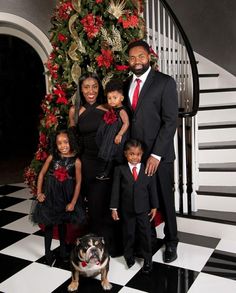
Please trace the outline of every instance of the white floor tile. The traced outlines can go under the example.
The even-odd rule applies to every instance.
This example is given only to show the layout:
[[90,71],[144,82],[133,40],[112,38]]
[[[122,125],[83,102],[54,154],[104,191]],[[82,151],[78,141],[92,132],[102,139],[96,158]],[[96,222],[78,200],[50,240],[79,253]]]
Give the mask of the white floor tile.
[[[169,265],[172,265],[178,267],[180,267],[197,271],[201,271],[204,266],[212,253],[214,249],[197,246],[179,242],[177,250],[178,258]],[[160,248],[153,257],[153,261],[159,262],[160,263],[164,263],[163,260],[163,255],[164,247]]]
[[16,293],[20,292],[25,293],[33,293],[31,292],[40,293],[50,293],[72,276],[70,275],[72,274],[68,271],[52,267],[49,267],[45,265],[37,263],[33,263],[2,283],[0,285],[0,290],[7,293]]
[[221,239],[216,248],[218,250],[225,251],[233,253],[236,253],[236,241],[234,240],[225,239]]
[[[45,253],[44,248],[44,237],[39,236],[35,235],[30,235],[0,251],[0,253],[20,258],[32,261],[35,261],[42,257]],[[54,249],[59,246],[59,241],[53,239],[51,249]],[[20,291],[23,292],[25,291]]]
[[142,266],[142,261],[138,259],[136,259],[135,265],[128,269],[125,262],[124,257],[119,257],[115,258],[111,258],[110,263],[110,267],[108,275],[108,278],[110,282],[121,285],[125,285],[140,269]]
[[223,293],[221,292],[230,293],[235,293],[236,291],[236,281],[216,276],[208,274],[202,273],[201,272],[189,290],[188,293],[200,293],[198,292],[205,293]]
[[38,225],[34,225],[30,222],[29,217],[27,214],[26,216],[21,218],[2,227],[3,228],[16,231],[23,232],[31,234],[36,232],[36,231],[40,230],[39,226]]
[[31,208],[32,202],[32,200],[27,200],[23,201],[17,204],[11,206],[5,209],[5,210],[17,212],[28,214],[29,214]]
[[[20,190],[19,190],[15,192],[9,194],[6,196],[13,197],[27,199],[29,199],[33,197],[32,193],[31,195],[29,189],[30,188],[25,188]],[[19,186],[18,184],[17,186]]]

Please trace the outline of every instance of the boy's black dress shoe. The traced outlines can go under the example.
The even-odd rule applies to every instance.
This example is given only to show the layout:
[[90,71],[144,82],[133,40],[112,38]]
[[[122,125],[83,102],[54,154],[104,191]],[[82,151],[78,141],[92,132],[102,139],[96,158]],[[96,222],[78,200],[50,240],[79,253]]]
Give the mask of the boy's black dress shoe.
[[177,248],[174,246],[175,247],[171,246],[166,246],[166,247],[163,257],[163,261],[166,263],[170,263],[177,259]]
[[142,273],[147,274],[151,273],[152,269],[152,261],[148,261],[144,260],[144,263],[142,269]]
[[130,258],[125,258],[126,262],[128,268],[130,268],[135,264],[135,260],[134,257],[128,257]]

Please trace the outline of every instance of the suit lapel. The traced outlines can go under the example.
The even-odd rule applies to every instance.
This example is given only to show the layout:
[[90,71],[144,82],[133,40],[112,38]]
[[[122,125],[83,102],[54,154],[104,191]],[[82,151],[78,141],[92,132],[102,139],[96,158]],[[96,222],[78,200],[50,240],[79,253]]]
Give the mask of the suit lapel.
[[144,99],[145,95],[149,88],[152,83],[154,74],[154,70],[152,68],[148,75],[146,80],[140,92],[137,105],[135,111],[133,112],[137,112],[139,110],[140,106],[142,103]]
[[142,181],[142,179],[144,175],[144,166],[141,162],[141,165],[138,176],[137,181]]
[[128,178],[130,182],[134,181],[134,179],[131,171],[129,167],[128,162],[126,166],[125,164],[124,173],[126,174],[124,174],[126,178]]

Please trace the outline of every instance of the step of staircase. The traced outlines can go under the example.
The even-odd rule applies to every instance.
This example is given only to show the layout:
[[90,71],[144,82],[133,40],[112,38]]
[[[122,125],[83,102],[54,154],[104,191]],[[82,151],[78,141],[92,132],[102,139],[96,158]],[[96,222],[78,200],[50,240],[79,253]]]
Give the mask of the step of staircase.
[[199,210],[199,211],[191,214],[183,215],[177,215],[177,221],[178,231],[183,232],[196,234],[213,237],[219,238],[223,238],[231,240],[236,240],[236,213],[211,211]]
[[236,186],[200,186],[198,190],[197,191],[197,208],[201,210],[221,211],[226,212],[236,212]]
[[236,171],[236,162],[230,162],[228,163],[210,163],[200,164],[199,167],[199,171],[204,172],[212,171],[215,172],[231,172]]
[[236,107],[234,104],[234,107],[230,107],[222,109],[214,108],[210,108],[209,110],[205,110],[203,111],[199,110],[198,115],[198,119],[199,123],[217,123],[222,122],[220,123],[231,121],[235,121],[236,119]]
[[194,219],[207,221],[219,223],[223,224],[227,224],[236,226],[236,212],[229,212],[217,211],[213,211],[200,209],[196,212],[191,212],[191,214],[183,215],[177,215],[180,217],[187,217],[191,219]]
[[[199,143],[199,149],[202,150],[209,150],[226,149],[235,149],[236,147],[236,141],[222,141],[218,142],[213,142]],[[232,157],[231,160],[232,162]]]
[[231,89],[230,91],[218,91],[204,90],[200,90],[200,106],[223,105],[222,104],[236,103],[236,90]]
[[199,164],[199,172],[198,181],[199,185],[208,186],[235,186],[236,182],[235,177],[236,179],[236,162],[230,162],[226,163],[203,163]]
[[236,141],[236,123],[234,124],[231,122],[227,124],[222,122],[221,126],[219,123],[214,123],[208,124],[210,123],[204,124],[199,124],[198,139],[199,144],[204,143],[218,143],[222,142],[222,146],[224,141],[224,143],[225,143],[233,141]]
[[236,158],[236,140],[232,146],[228,146],[228,142],[226,142],[224,146],[222,142],[219,142],[217,146],[216,147],[216,143],[203,143],[199,144],[198,160],[200,164],[205,163],[228,163],[232,162],[232,158]]
[[201,89],[206,89],[210,87],[214,87],[214,88],[218,86],[219,74],[214,73],[212,74],[201,74],[197,75],[199,76],[199,84]]

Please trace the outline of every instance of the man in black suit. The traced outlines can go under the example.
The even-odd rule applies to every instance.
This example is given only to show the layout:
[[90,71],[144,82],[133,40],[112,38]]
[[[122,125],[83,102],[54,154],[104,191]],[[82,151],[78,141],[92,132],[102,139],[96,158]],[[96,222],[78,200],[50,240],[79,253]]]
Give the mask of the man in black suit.
[[[164,240],[166,248],[163,257],[164,262],[168,263],[174,261],[177,257],[177,243],[178,245],[176,216],[174,203],[173,184],[173,162],[175,158],[173,139],[177,127],[178,107],[178,101],[176,88],[176,84],[172,77],[166,75],[151,68],[150,63],[150,47],[145,41],[139,40],[129,44],[128,49],[130,71],[134,74],[127,80],[127,86],[126,105],[130,108],[131,112],[130,123],[131,121],[130,136],[143,142],[145,147],[143,158],[145,165],[145,171],[147,175],[156,177],[157,185],[157,191],[161,210],[164,218],[165,224],[164,230],[165,236]],[[139,94],[137,100],[137,87]]]
[[142,270],[145,273],[149,273],[152,269],[152,256],[151,233],[151,222],[155,216],[158,205],[158,202],[155,178],[145,175],[145,166],[140,162],[143,154],[143,147],[140,141],[133,139],[129,139],[124,146],[124,153],[128,163],[116,167],[114,172],[110,206],[112,210],[112,217],[115,221],[119,220],[119,215],[122,216],[124,255],[127,265],[129,268],[134,264],[135,260],[134,256],[135,252],[135,243],[136,239],[140,245],[140,253],[144,259],[144,262]]

